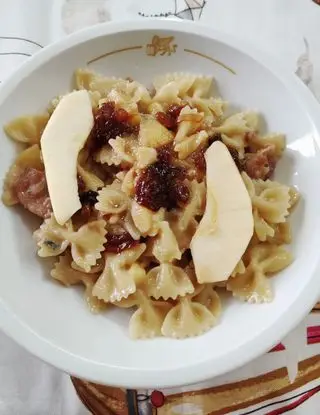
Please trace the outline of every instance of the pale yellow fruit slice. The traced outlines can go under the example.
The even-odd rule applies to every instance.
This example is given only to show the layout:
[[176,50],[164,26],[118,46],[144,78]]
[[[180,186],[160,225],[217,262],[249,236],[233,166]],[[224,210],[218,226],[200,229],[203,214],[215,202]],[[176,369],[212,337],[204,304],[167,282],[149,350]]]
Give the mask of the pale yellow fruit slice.
[[214,142],[208,149],[205,154],[207,173],[207,197],[205,213],[191,242],[191,249],[198,283],[213,283],[227,280],[243,255],[253,234],[254,227],[251,200],[238,170],[226,146],[221,142]]
[[81,90],[70,93],[64,96],[59,103],[48,122],[41,138],[41,147],[48,188],[54,215],[58,223],[62,226],[74,213],[81,208],[78,192],[77,175],[77,160],[79,152],[83,147],[93,126],[94,122],[89,94],[86,90]]

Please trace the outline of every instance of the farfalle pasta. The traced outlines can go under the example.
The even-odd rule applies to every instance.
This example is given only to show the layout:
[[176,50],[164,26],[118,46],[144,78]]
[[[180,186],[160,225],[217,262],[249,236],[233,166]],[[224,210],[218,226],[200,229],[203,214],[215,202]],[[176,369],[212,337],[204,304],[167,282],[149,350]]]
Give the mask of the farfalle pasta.
[[38,248],[38,255],[41,257],[57,256],[63,253],[70,246],[73,261],[82,269],[86,272],[90,271],[91,267],[96,265],[97,260],[101,257],[101,253],[104,249],[105,237],[106,233],[104,220],[92,221],[82,226],[76,231],[73,230],[72,223],[69,222],[62,226],[57,223],[53,215],[50,218],[45,220],[38,230],[34,233],[34,237],[37,242]]
[[97,198],[97,202],[95,206],[96,209],[106,215],[115,214],[119,214],[125,212],[128,208],[129,204],[129,200],[126,194],[120,190],[115,188],[111,185],[107,185],[101,189],[98,193]]
[[[293,257],[286,247],[294,238],[290,226],[290,217],[301,196],[296,188],[274,181],[273,174],[277,163],[285,151],[285,136],[279,132],[260,133],[260,114],[250,110],[226,114],[228,103],[215,92],[215,83],[212,77],[186,73],[171,73],[157,76],[150,88],[134,80],[102,75],[87,69],[75,70],[73,81],[74,92],[80,92],[87,103],[89,130],[80,146],[79,135],[68,149],[78,146],[66,181],[75,185],[70,187],[70,193],[75,191],[77,208],[64,221],[54,213],[57,203],[68,205],[72,199],[67,191],[59,202],[52,203],[48,158],[42,140],[67,95],[59,91],[43,113],[20,117],[3,126],[9,138],[24,145],[4,179],[2,201],[8,206],[19,205],[43,220],[33,234],[39,258],[56,257],[50,276],[66,287],[83,284],[85,301],[92,312],[105,312],[114,307],[133,310],[128,329],[132,339],[148,339],[161,336],[182,339],[203,334],[217,324],[223,309],[219,294],[221,290],[231,293],[235,298],[252,303],[270,302],[274,296],[271,277],[291,264]],[[219,142],[226,150],[233,169],[250,203],[249,214],[253,224],[251,237],[225,278],[207,281],[200,279],[199,257],[193,256],[193,241],[201,234],[209,237],[221,233],[223,217],[218,209],[226,209],[218,200],[218,193],[209,174],[208,151]],[[232,209],[237,210],[237,187],[225,199],[225,205],[233,201]],[[234,241],[230,239],[220,260],[227,261]],[[221,169],[220,194],[229,172]],[[217,274],[211,267],[207,275]],[[235,241],[240,235],[233,235]]]
[[145,275],[145,270],[136,262],[140,257],[146,248],[144,244],[141,244],[133,248],[125,250],[119,254],[109,254],[105,256],[105,267],[93,289],[93,295],[107,303],[113,303],[121,300],[136,292],[137,287],[137,283],[144,279]]
[[187,296],[183,296],[180,300],[169,312],[166,316],[161,329],[162,334],[167,337],[171,337],[180,339],[190,337],[197,336],[204,333],[216,324],[216,319],[206,306],[198,302],[192,301],[191,297]]
[[176,237],[170,227],[169,223],[165,221],[159,223],[159,230],[157,236],[155,237],[152,252],[153,256],[161,263],[166,262],[171,262],[181,259],[181,252]]
[[71,252],[73,260],[79,267],[89,273],[91,267],[96,266],[97,260],[101,258],[101,253],[104,249],[104,243],[108,240],[106,239],[105,220],[95,220],[97,221],[92,221],[84,225],[75,232],[73,232],[67,237],[71,244]]
[[147,275],[147,292],[150,297],[157,299],[163,298],[164,300],[171,299],[175,300],[177,297],[181,297],[194,292],[194,287],[188,275],[182,268],[173,265],[169,263],[163,263],[157,267],[152,268]]
[[85,288],[84,297],[90,311],[94,313],[98,313],[102,311],[107,307],[106,303],[100,300],[92,294],[92,290],[97,280],[98,276],[98,272],[92,273],[86,273],[80,270],[77,270],[72,267],[71,264],[72,259],[69,254],[59,256],[59,261],[55,263],[54,267],[51,272],[51,276],[62,284],[66,286],[70,286],[74,285],[83,284]]
[[273,301],[273,293],[270,281],[268,277],[286,268],[293,260],[292,256],[282,245],[275,245],[268,243],[262,243],[249,248],[246,254],[248,261],[244,269],[241,270],[229,279],[227,285],[227,289],[231,291],[235,297],[253,303],[260,303]]
[[24,116],[15,119],[9,123],[5,126],[5,131],[8,136],[14,140],[18,142],[24,143],[30,145],[39,144],[42,133],[49,119],[49,114],[44,114],[42,115]]
[[134,339],[142,339],[158,337],[162,335],[162,330],[165,319],[171,307],[170,303],[168,303],[161,301],[154,301],[139,289],[136,294],[136,299],[135,304],[138,308],[131,317],[129,324],[129,328],[130,336]]

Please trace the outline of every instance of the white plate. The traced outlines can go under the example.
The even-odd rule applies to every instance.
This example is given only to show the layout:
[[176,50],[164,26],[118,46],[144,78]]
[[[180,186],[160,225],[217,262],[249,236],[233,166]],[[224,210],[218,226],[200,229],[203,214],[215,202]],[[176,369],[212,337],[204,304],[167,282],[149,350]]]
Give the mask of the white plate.
[[[130,76],[144,83],[149,83],[153,76],[169,71],[189,71],[212,75],[217,79],[221,94],[237,107],[257,109],[264,115],[269,130],[283,132],[287,134],[288,150],[277,171],[277,178],[300,189],[303,199],[293,216],[294,228],[294,241],[292,249],[296,259],[292,266],[271,281],[276,295],[273,304],[251,305],[229,299],[225,305],[220,324],[201,337],[180,341],[162,338],[149,341],[131,341],[128,336],[129,313],[117,310],[96,316],[87,311],[80,292],[55,285],[48,276],[48,271],[36,257],[31,232],[37,225],[26,220],[17,209],[9,209],[1,205],[0,257],[2,266],[0,286],[0,327],[15,340],[37,356],[67,372],[92,381],[126,387],[168,387],[201,381],[236,368],[261,354],[274,345],[304,317],[315,303],[320,290],[320,278],[316,272],[319,259],[320,226],[318,180],[320,176],[319,144],[320,114],[318,103],[303,84],[295,76],[285,72],[278,64],[237,40],[194,23],[150,20],[128,23],[114,23],[87,29],[47,48],[29,60],[0,90],[0,126],[18,115],[42,111],[53,96],[66,92],[70,86],[70,78],[74,69],[101,55],[125,48],[137,48],[109,55],[90,66],[109,75]],[[178,49],[170,56],[148,56],[145,49],[155,35],[162,37],[173,36]],[[0,174],[3,178],[15,154],[14,147],[1,131]],[[236,74],[210,59],[185,51],[185,49],[206,55],[232,69]]]

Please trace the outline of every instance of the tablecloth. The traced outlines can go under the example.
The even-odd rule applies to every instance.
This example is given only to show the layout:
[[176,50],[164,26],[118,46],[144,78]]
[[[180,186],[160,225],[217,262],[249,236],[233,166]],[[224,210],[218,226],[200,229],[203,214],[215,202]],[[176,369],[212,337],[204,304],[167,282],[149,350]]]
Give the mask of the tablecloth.
[[[277,57],[306,83],[313,93],[320,99],[320,1],[313,0],[120,0],[0,0],[0,82],[4,81],[22,62],[42,47],[85,26],[126,18],[145,19],[152,17],[196,20],[222,31],[244,38]],[[164,391],[126,391],[102,388],[74,378],[79,394],[83,400],[101,401],[100,412],[105,404],[114,413],[165,414],[246,414],[275,415],[287,412],[300,415],[318,415],[320,411],[320,304],[310,315],[272,351],[238,370],[200,385]],[[58,371],[29,354],[0,332],[0,415],[84,415],[89,413],[78,398],[68,375]],[[298,376],[296,363],[300,361]]]

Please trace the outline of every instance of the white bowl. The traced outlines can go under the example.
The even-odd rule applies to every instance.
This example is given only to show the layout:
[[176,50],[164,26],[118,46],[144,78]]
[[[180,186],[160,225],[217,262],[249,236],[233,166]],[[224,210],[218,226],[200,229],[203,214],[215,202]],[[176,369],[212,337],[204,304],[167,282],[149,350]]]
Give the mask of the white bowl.
[[[19,115],[43,111],[51,98],[68,90],[73,70],[104,54],[109,54],[89,66],[110,75],[134,78],[148,84],[155,75],[171,71],[187,71],[212,75],[217,79],[221,95],[237,107],[258,109],[264,116],[270,131],[284,132],[287,136],[288,148],[275,176],[285,183],[295,185],[300,189],[303,199],[293,216],[294,234],[292,248],[295,258],[294,264],[272,280],[275,298],[271,304],[251,305],[228,299],[220,323],[203,336],[180,341],[163,338],[147,341],[132,341],[128,335],[129,314],[122,309],[95,316],[88,312],[78,291],[54,284],[36,257],[34,242],[31,235],[34,225],[22,218],[21,213],[0,204],[1,224],[0,242],[2,266],[0,288],[0,327],[11,337],[38,357],[71,374],[100,383],[133,388],[144,387],[168,387],[198,382],[234,369],[267,351],[289,332],[308,312],[316,301],[320,291],[320,279],[317,270],[320,253],[320,198],[318,188],[320,173],[319,138],[320,128],[320,113],[317,101],[302,83],[292,74],[285,72],[281,66],[238,40],[199,25],[183,22],[146,20],[137,22],[107,24],[85,30],[48,47],[33,57],[2,86],[0,93],[0,126]],[[145,49],[155,35],[174,38],[171,43],[178,46],[171,56],[148,56]],[[14,146],[1,131],[0,171],[2,180],[15,154]],[[111,55],[110,52],[126,48],[134,48]],[[211,60],[199,54],[210,56]]]

